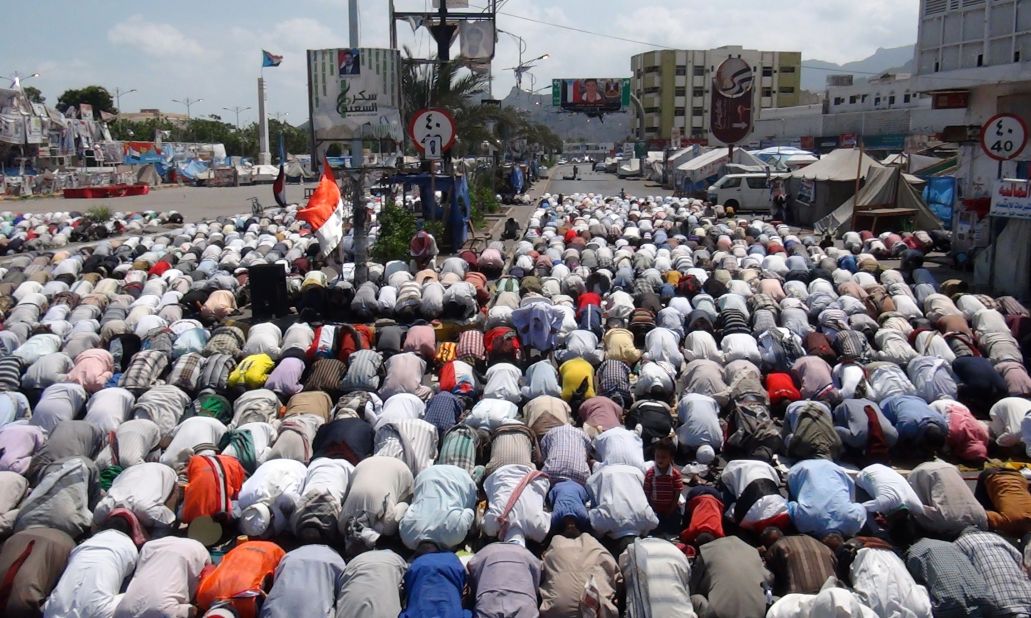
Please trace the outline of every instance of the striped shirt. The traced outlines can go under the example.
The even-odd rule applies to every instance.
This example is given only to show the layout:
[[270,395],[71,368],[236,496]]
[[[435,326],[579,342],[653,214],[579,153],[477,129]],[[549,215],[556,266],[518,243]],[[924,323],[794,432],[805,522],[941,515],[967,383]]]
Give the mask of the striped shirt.
[[682,473],[674,465],[670,465],[668,469],[660,472],[655,465],[645,473],[644,482],[644,491],[647,497],[649,504],[656,513],[660,515],[672,514],[678,508],[680,495],[683,489]]
[[316,361],[313,365],[310,373],[304,384],[303,391],[334,391],[340,388],[341,380],[346,370],[345,364],[339,360],[331,358],[324,358]]
[[596,374],[598,385],[598,395],[608,397],[620,396],[624,402],[629,402],[631,396],[630,369],[624,362],[617,360],[606,360],[599,367]]
[[588,464],[588,455],[590,444],[589,439],[582,429],[568,425],[560,425],[549,430],[540,441],[541,449],[545,458],[543,470],[551,479],[553,483],[562,480],[570,480],[583,484],[591,473]]
[[199,353],[192,352],[184,355],[177,360],[168,377],[167,382],[184,390],[190,392],[196,390],[201,376],[201,369],[206,359]]
[[510,425],[503,425],[494,431],[491,437],[491,456],[484,473],[488,476],[501,467],[507,465],[521,465],[535,467],[539,456],[536,438],[526,425],[514,424]]
[[963,552],[974,566],[977,572],[984,577],[993,606],[992,615],[1025,615],[1031,612],[1031,582],[1023,570],[1021,554],[1009,543],[997,534],[968,528],[954,543]]
[[20,381],[22,366],[21,360],[15,356],[5,356],[0,359],[0,390],[9,391],[16,391],[20,389],[21,385]]
[[984,576],[976,571],[975,567],[955,543],[925,537],[911,546],[906,555],[906,565],[916,580],[928,589],[935,617],[944,618],[959,618],[972,615],[987,615],[990,611],[990,598]]
[[462,401],[456,396],[448,392],[440,392],[431,397],[427,403],[423,419],[436,427],[439,435],[443,435],[460,420],[464,409]]
[[131,391],[145,391],[154,385],[168,364],[168,358],[164,353],[154,350],[142,350],[133,356],[127,369],[122,375],[119,385]]
[[420,419],[407,419],[383,424],[377,429],[375,439],[375,455],[393,457],[404,461],[411,471],[413,476],[416,476],[423,470],[433,464],[437,451],[437,431],[435,426]]
[[767,566],[775,577],[775,593],[782,596],[789,593],[812,594],[819,592],[825,581],[835,574],[836,562],[833,552],[825,545],[813,537],[806,535],[792,535],[783,537],[771,546],[767,555]]
[[457,358],[474,365],[478,362],[484,361],[486,357],[486,352],[484,344],[483,333],[479,330],[473,329],[462,332],[457,343],[456,354]]
[[345,391],[352,391],[357,390],[373,392],[379,388],[380,379],[383,369],[383,361],[380,353],[372,350],[359,350],[349,355],[347,371],[341,382],[341,388]]
[[481,440],[477,430],[465,425],[455,425],[442,438],[440,450],[436,463],[441,464],[453,465],[465,469],[477,482],[483,475],[483,466],[477,466],[477,446]]

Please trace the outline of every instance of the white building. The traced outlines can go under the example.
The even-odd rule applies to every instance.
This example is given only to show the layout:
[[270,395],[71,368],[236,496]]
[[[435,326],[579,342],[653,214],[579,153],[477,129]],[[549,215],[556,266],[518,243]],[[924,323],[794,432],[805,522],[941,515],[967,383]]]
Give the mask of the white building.
[[[979,127],[995,114],[1007,112],[1019,115],[1031,126],[1031,0],[921,0],[913,86],[917,91],[929,94],[937,107],[939,100],[957,108],[963,115],[955,125]],[[970,129],[971,139],[961,145],[961,173],[963,194],[968,197],[987,196],[1000,170],[997,162],[984,154],[976,140],[976,130]],[[1003,177],[1028,178],[1028,163],[1031,159],[1031,148],[1027,148],[1016,160],[1003,163],[1001,171]]]
[[798,105],[801,92],[801,53],[796,51],[765,51],[745,49],[740,46],[725,46],[708,50],[657,50],[634,55],[631,59],[631,90],[641,102],[644,112],[645,138],[653,142],[668,142],[675,133],[687,140],[717,142],[709,130],[712,74],[723,61],[730,57],[741,58],[751,66],[754,74],[753,89],[753,110]]

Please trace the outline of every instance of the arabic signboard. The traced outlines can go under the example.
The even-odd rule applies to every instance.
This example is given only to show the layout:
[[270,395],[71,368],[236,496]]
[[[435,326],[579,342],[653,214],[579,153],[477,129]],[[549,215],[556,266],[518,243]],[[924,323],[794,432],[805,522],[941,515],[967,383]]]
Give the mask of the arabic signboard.
[[996,181],[993,189],[989,214],[991,216],[1024,219],[1031,219],[1031,181],[1019,179],[1002,179]]
[[570,111],[592,113],[608,113],[621,111],[630,104],[630,78],[586,78],[584,79],[556,79],[552,81],[552,105]]
[[400,54],[398,50],[371,48],[344,48],[336,49],[308,50],[309,91],[311,119],[316,141],[357,139],[388,139],[399,142],[404,138],[400,112]]
[[1028,128],[1021,117],[1011,114],[997,114],[988,120],[982,127],[980,133],[980,141],[983,151],[990,157],[999,161],[1005,161],[1013,159],[1021,153],[1026,145],[1028,137]]
[[408,125],[408,134],[414,146],[422,152],[427,159],[440,159],[443,153],[448,151],[455,142],[457,129],[454,117],[444,108],[429,108],[421,110],[412,116]]
[[752,130],[753,85],[754,77],[751,67],[741,58],[726,58],[713,73],[710,106],[710,130],[715,138],[725,144],[732,145],[742,141]]

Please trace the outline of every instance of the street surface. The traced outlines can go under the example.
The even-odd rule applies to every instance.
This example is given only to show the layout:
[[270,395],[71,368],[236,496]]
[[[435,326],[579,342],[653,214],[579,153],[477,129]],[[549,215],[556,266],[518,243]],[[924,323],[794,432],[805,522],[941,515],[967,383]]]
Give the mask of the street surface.
[[672,190],[664,189],[656,183],[635,178],[620,179],[614,174],[590,171],[590,163],[578,164],[580,180],[574,181],[562,180],[563,175],[572,175],[572,165],[557,166],[549,170],[551,182],[548,191],[553,195],[560,193],[566,195],[573,193],[591,193],[609,196],[618,196],[622,187],[628,196],[663,196],[672,195]]
[[[164,211],[173,209],[181,213],[186,221],[193,221],[250,212],[250,197],[258,197],[264,207],[275,206],[271,183],[237,187],[218,188],[169,186],[152,190],[148,195],[107,199],[65,199],[61,197],[0,201],[0,211],[40,213],[75,210],[82,212],[101,206],[109,208],[113,212],[128,212],[149,210]],[[287,184],[286,193],[288,202],[303,202],[305,188],[296,184]],[[315,182],[307,182],[305,186],[314,187]]]

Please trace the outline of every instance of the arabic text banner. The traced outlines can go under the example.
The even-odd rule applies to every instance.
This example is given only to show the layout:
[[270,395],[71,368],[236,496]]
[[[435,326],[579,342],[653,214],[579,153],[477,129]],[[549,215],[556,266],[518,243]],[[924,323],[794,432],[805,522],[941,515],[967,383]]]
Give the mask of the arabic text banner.
[[990,205],[990,216],[1025,219],[1031,219],[1031,181],[1018,179],[1002,179],[995,182]]
[[312,120],[316,140],[387,139],[399,142],[403,140],[403,126],[400,114],[400,54],[398,50],[374,48],[308,50]]

